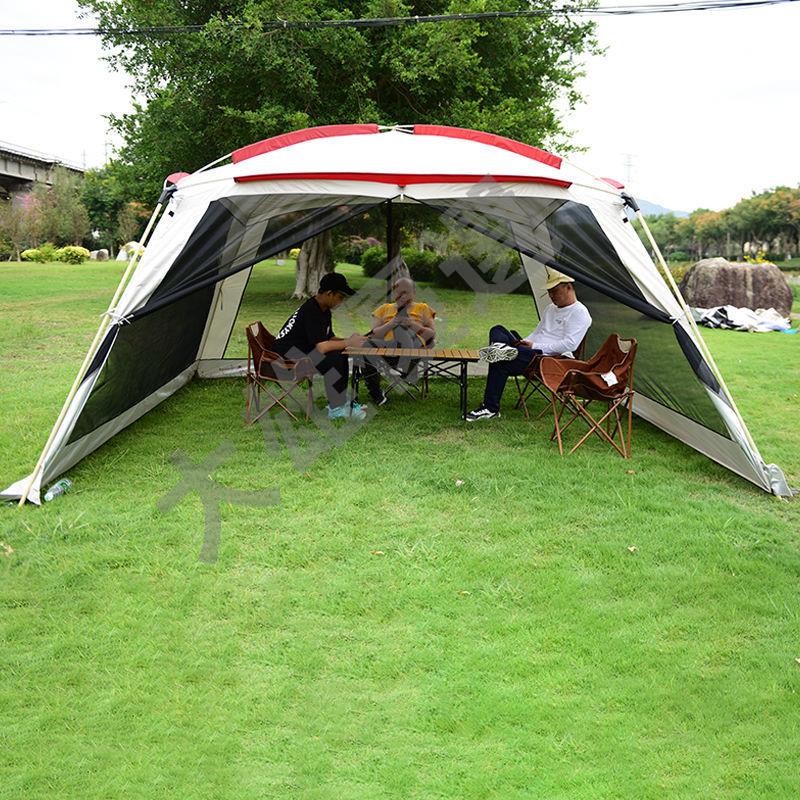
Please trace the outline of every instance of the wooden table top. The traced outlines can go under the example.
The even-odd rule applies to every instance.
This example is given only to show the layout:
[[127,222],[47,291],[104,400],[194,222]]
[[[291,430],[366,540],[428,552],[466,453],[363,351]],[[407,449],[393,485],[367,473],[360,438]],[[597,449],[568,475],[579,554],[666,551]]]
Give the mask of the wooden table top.
[[424,348],[374,347],[358,347],[354,348],[348,348],[343,351],[346,356],[370,356],[412,358],[431,360],[458,361],[479,361],[479,351],[474,349],[452,348],[436,348],[432,349]]

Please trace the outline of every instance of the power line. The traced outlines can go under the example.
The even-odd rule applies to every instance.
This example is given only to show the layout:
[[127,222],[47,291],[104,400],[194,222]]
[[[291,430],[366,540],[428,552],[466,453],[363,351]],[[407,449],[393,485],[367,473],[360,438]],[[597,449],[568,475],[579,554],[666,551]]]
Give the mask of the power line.
[[[298,29],[305,30],[329,28],[376,28],[461,21],[484,21],[555,16],[627,16],[760,7],[799,2],[800,0],[690,0],[686,2],[642,4],[627,6],[614,5],[593,7],[570,7],[529,9],[517,11],[502,11],[420,16],[348,19],[306,20],[268,20],[261,23],[259,29],[264,31],[284,29]],[[160,36],[202,32],[205,25],[173,25],[162,26],[29,29],[0,29],[0,36],[113,36],[117,37]],[[232,22],[231,28],[253,30],[251,26]]]

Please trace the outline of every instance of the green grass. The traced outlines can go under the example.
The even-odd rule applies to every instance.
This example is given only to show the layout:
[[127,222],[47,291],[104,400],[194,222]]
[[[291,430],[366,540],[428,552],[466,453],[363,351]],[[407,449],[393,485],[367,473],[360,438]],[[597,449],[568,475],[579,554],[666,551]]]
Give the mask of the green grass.
[[[800,719],[799,505],[774,499],[643,422],[635,422],[633,459],[628,463],[594,444],[563,460],[548,441],[546,421],[527,423],[509,407],[498,423],[469,429],[457,419],[455,387],[436,385],[425,404],[398,399],[340,446],[297,470],[287,450],[241,422],[242,383],[197,380],[73,469],[73,492],[41,508],[0,508],[0,537],[14,552],[0,557],[0,797],[9,798],[532,798],[797,798]],[[0,270],[0,476],[7,483],[31,469],[120,273],[117,265],[1,265]],[[796,486],[800,479],[798,336],[704,331],[766,460],[781,463]],[[196,494],[162,514],[155,502],[181,479],[169,456],[180,448],[198,463],[227,439],[237,450],[214,474],[220,483],[246,491],[279,486],[282,502],[271,509],[222,504],[219,561],[198,563],[205,523]],[[292,275],[258,271],[240,317],[279,325],[294,305],[284,297]],[[518,298],[491,298],[499,305],[466,320],[472,297],[440,292],[438,309],[463,339],[482,336],[494,314],[524,313]],[[476,380],[469,393],[477,402],[482,384]]]

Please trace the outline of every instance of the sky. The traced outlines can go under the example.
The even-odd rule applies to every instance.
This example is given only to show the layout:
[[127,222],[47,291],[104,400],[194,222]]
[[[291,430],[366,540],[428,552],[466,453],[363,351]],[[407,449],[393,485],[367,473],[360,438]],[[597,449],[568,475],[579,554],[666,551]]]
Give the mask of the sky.
[[[586,74],[578,83],[587,102],[565,117],[575,144],[587,150],[569,156],[569,160],[594,174],[623,181],[633,195],[682,212],[702,207],[720,210],[751,194],[780,184],[800,184],[800,155],[796,144],[800,127],[800,75],[796,55],[800,3],[786,6],[599,19],[597,35],[606,53],[583,60]],[[131,101],[126,76],[114,73],[105,61],[99,39],[92,37],[0,37],[0,141],[54,155],[79,166],[100,167],[116,143],[104,116],[129,111]],[[0,0],[0,28],[75,27],[90,24],[78,18],[75,0]],[[633,4],[636,0],[614,0],[614,5]]]

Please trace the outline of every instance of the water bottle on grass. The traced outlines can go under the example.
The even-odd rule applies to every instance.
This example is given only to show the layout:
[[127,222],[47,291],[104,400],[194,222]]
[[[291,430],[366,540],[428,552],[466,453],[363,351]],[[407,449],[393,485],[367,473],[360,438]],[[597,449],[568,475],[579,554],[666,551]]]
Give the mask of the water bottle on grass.
[[49,502],[57,497],[66,493],[73,485],[69,479],[64,478],[52,485],[44,495],[44,501]]

